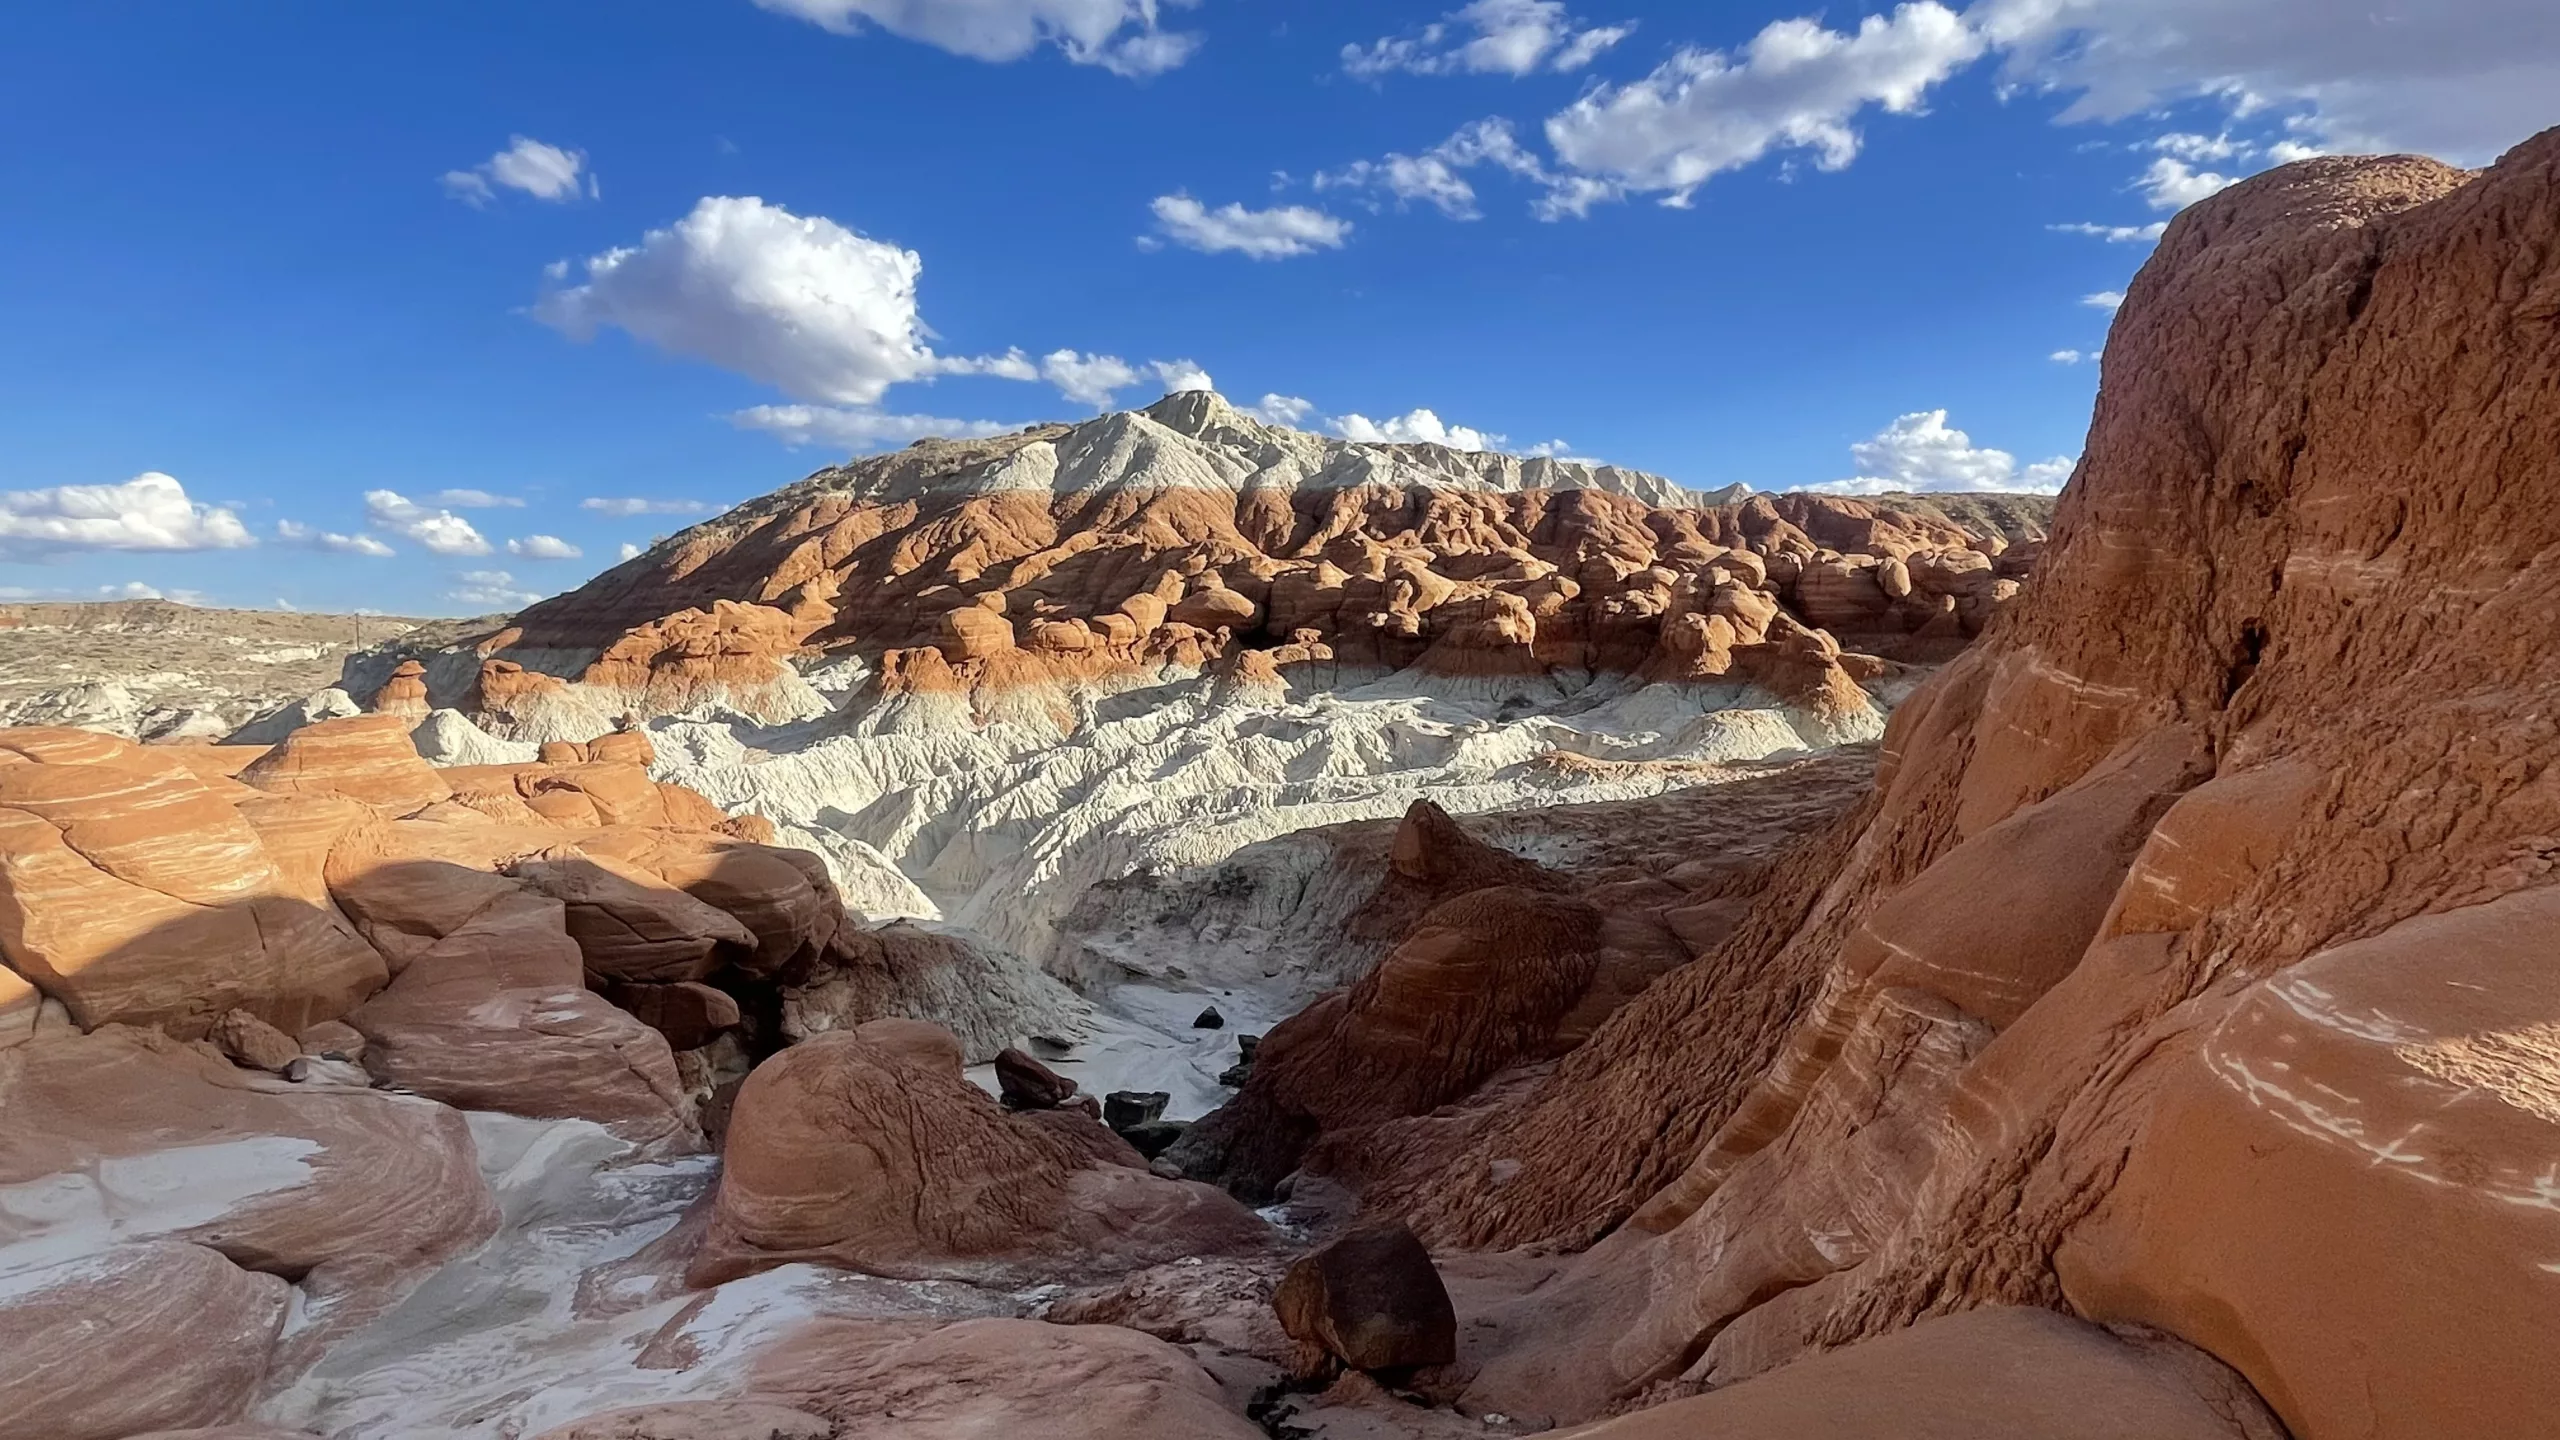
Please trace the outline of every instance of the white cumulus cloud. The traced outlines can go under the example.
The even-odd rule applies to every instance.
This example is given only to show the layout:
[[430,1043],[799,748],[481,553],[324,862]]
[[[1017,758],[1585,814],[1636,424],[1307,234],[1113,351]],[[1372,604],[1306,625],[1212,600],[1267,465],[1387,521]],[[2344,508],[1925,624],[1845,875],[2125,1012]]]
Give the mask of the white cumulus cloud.
[[2322,149],[2420,151],[2475,165],[2553,122],[2552,96],[2560,94],[2560,9],[2539,0],[2375,0],[2349,7],[2321,0],[1981,0],[1967,16],[2005,54],[2004,79],[2073,96],[2063,120],[2117,120],[2195,98],[2221,102],[2237,117],[2289,108],[2299,118],[2297,141]]
[[442,555],[483,555],[491,552],[489,543],[467,520],[447,509],[423,505],[386,488],[364,492],[367,514],[372,526],[415,542],[432,553]]
[[1134,383],[1138,377],[1138,369],[1116,356],[1083,354],[1070,350],[1061,350],[1044,357],[1042,364],[1043,375],[1070,401],[1103,409],[1111,405],[1115,391]]
[[454,577],[456,587],[446,592],[447,598],[464,604],[491,610],[511,610],[520,608],[542,598],[539,593],[523,589],[510,572],[499,570],[459,571]]
[[276,525],[276,537],[280,543],[323,552],[382,558],[395,555],[394,549],[374,536],[360,533],[346,534],[326,531],[293,520],[281,520]]
[[[683,220],[586,260],[575,278],[566,262],[553,266],[535,316],[579,341],[610,325],[669,353],[697,358],[775,387],[800,403],[756,406],[731,414],[732,423],[798,444],[825,442],[862,448],[929,435],[986,435],[1016,426],[891,412],[880,403],[890,387],[949,375],[1052,382],[1073,399],[1107,406],[1109,393],[1151,373],[1170,389],[1206,388],[1207,373],[1189,359],[1138,364],[1064,349],[1037,361],[1017,347],[985,356],[938,356],[917,307],[921,256],[820,217],[803,217],[754,197],[705,197]],[[1227,246],[1266,256],[1287,243],[1286,226],[1253,234],[1254,217],[1203,217],[1209,230],[1232,229]]]
[[1460,425],[1448,425],[1431,409],[1421,408],[1378,422],[1356,412],[1328,419],[1327,426],[1342,438],[1358,443],[1383,444],[1425,443],[1463,451],[1483,451],[1498,447],[1505,437]]
[[1313,207],[1289,205],[1254,211],[1237,202],[1212,210],[1185,193],[1156,197],[1151,206],[1160,236],[1184,247],[1210,254],[1232,252],[1257,260],[1276,260],[1312,254],[1323,249],[1340,249],[1353,228],[1350,222]]
[[2060,489],[2076,462],[2065,456],[2021,466],[2011,452],[1974,445],[1967,432],[1948,426],[1946,409],[1905,413],[1871,439],[1850,446],[1857,476],[1805,488],[1847,494],[1947,491],[2054,493]]
[[456,508],[522,508],[526,502],[522,499],[473,488],[459,488],[436,491],[422,498],[426,504]]
[[697,500],[647,497],[590,497],[580,501],[580,509],[615,517],[628,517],[644,515],[682,515],[706,513],[715,507]]
[[1116,392],[1151,376],[1166,394],[1215,388],[1207,371],[1189,359],[1133,364],[1113,355],[1060,350],[1041,358],[1040,372],[1067,400],[1106,410],[1114,403]]
[[803,19],[839,34],[860,35],[866,23],[894,35],[982,61],[1000,63],[1018,60],[1043,45],[1054,46],[1074,63],[1096,65],[1125,76],[1144,77],[1177,68],[1191,57],[1201,43],[1198,35],[1159,29],[1160,8],[1193,4],[1192,0],[1089,0],[755,0],[762,8]]
[[474,167],[447,172],[440,180],[448,195],[477,207],[487,205],[500,189],[514,190],[540,200],[559,203],[600,193],[583,152],[569,150],[519,135],[512,137],[509,146]]
[[1522,147],[1509,120],[1489,118],[1462,127],[1448,139],[1417,156],[1392,152],[1380,161],[1363,160],[1315,175],[1312,183],[1317,190],[1353,190],[1385,195],[1400,203],[1429,203],[1454,220],[1479,219],[1476,191],[1462,173],[1485,164],[1553,188],[1557,182],[1542,161]]
[[2112,291],[2100,291],[2082,295],[2080,303],[2085,306],[2110,312],[2118,310],[2122,305],[2126,297],[2122,292]]
[[[924,415],[894,414],[875,409],[788,404],[758,406],[734,412],[727,417],[736,427],[768,433],[794,447],[820,443],[857,452],[927,438],[983,438],[1023,427],[999,422],[957,420]],[[632,501],[602,502],[590,500],[586,507],[652,503]],[[690,512],[661,510],[610,510],[615,514]],[[692,510],[707,509],[684,502]]]
[[2051,352],[2048,358],[2053,363],[2065,365],[2076,365],[2098,358],[2093,354],[2076,349],[2067,348]]
[[802,217],[753,197],[704,197],[683,221],[648,232],[637,246],[615,248],[585,260],[580,283],[570,284],[567,265],[553,267],[553,285],[534,307],[536,317],[580,341],[610,325],[672,353],[702,359],[802,398],[836,404],[871,405],[892,385],[990,362],[944,362],[932,353],[917,311],[916,285],[923,264],[916,252],[860,235],[824,217]]
[[2234,184],[2241,177],[2197,169],[2174,155],[2162,155],[2155,159],[2137,181],[2137,187],[2154,210],[2181,210]]
[[1825,170],[1850,164],[1861,144],[1853,121],[1871,106],[1897,115],[1917,112],[1930,88],[1972,63],[1984,51],[1984,40],[1953,11],[1932,0],[1912,0],[1887,15],[1870,15],[1851,32],[1829,30],[1811,18],[1770,23],[1736,54],[1693,48],[1681,50],[1644,78],[1624,85],[1602,85],[1547,121],[1547,139],[1561,161],[1614,193],[1657,192],[1670,204],[1684,204],[1708,179],[1779,150],[1804,150]]
[[636,558],[645,553],[644,547],[632,542],[623,542],[619,547],[618,551],[619,559],[626,562]]
[[71,485],[0,493],[0,559],[26,559],[78,551],[142,551],[177,552],[250,547],[257,542],[232,510],[193,502],[177,479],[155,470],[115,484]]
[[566,560],[582,558],[583,550],[560,537],[544,534],[533,534],[522,537],[509,539],[504,546],[508,554],[538,561]]
[[1300,427],[1314,412],[1316,407],[1307,399],[1267,392],[1255,405],[1242,407],[1245,413],[1268,424],[1290,427]]
[[1477,0],[1414,33],[1343,47],[1341,64],[1353,76],[1371,80],[1396,71],[1418,74],[1489,73],[1519,77],[1542,71],[1569,72],[1581,69],[1633,32],[1634,25],[1594,26],[1571,17],[1561,0]]
[[1190,359],[1150,362],[1149,369],[1158,379],[1167,394],[1215,390],[1214,380],[1206,370]]
[[2127,225],[2110,225],[2082,222],[2048,225],[2046,229],[2058,233],[2075,234],[2101,239],[2110,243],[2154,243],[2164,234],[2167,222],[2161,221],[2139,226]]

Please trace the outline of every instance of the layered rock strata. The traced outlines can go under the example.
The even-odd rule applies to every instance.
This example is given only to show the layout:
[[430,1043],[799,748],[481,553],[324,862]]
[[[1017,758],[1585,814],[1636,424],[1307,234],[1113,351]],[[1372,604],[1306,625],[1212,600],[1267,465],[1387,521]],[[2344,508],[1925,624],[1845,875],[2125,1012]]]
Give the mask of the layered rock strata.
[[[2118,318],[2089,447],[2033,590],[1894,716],[1874,795],[1850,821],[1777,868],[1727,942],[1618,1010],[1586,1044],[1508,1098],[1420,1129],[1366,1195],[1442,1243],[1601,1242],[1520,1299],[1484,1302],[1467,1404],[1571,1417],[1682,1389],[1728,1386],[1834,1346],[1884,1356],[1878,1337],[1947,1312],[2026,1303],[2169,1333],[2238,1370],[2298,1437],[2411,1436],[2512,1431],[2560,1408],[2528,1341],[2560,1318],[2537,1259],[2552,1248],[2548,1178],[2560,1145],[2548,1017],[2560,792],[2548,763],[2560,685],[2550,618],[2560,614],[2560,510],[2560,132],[2474,176],[2415,159],[2306,161],[2236,186],[2174,221]],[[1662,1434],[1669,1412],[1598,1433]]]
[[858,655],[879,698],[989,721],[1009,716],[1073,730],[1085,697],[1224,666],[1248,683],[1406,671],[1491,688],[1560,673],[1750,682],[1835,724],[1860,724],[1876,662],[1841,652],[1842,640],[1922,659],[1950,654],[2014,596],[2041,543],[2050,506],[2035,497],[2003,497],[1952,511],[1927,499],[1704,494],[1613,467],[1406,446],[1353,445],[1261,423],[1198,391],[1073,427],[1049,425],[986,441],[932,442],[820,473],[690,530],[464,648],[417,655],[394,648],[350,669],[348,684],[408,713],[427,703],[462,708],[501,734],[585,740],[623,718],[723,706],[770,722],[805,718],[830,708],[800,671]]

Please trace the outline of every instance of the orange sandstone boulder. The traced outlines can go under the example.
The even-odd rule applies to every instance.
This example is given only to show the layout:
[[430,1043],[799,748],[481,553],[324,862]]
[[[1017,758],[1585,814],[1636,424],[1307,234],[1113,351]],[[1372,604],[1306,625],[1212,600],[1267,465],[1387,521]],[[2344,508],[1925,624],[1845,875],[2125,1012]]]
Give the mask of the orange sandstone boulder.
[[748,1382],[750,1398],[825,1417],[839,1435],[895,1437],[899,1440],[962,1440],[991,1435],[1039,1435],[1045,1440],[1255,1440],[1265,1433],[1230,1410],[1211,1376],[1186,1353],[1158,1339],[1116,1326],[1047,1324],[1016,1319],[980,1319],[948,1324],[906,1321],[820,1320],[792,1332],[760,1356]]
[[93,745],[57,745],[21,731],[0,731],[0,739],[16,737],[23,763],[0,765],[0,960],[39,989],[63,1002],[84,1028],[115,1022],[164,1025],[181,1034],[202,1035],[217,1016],[236,1007],[288,1031],[342,1014],[388,979],[381,960],[310,896],[303,875],[290,878],[275,864],[259,830],[223,794],[181,768],[158,768],[127,743],[99,735]]
[[2036,1309],[1992,1309],[1924,1322],[1910,1330],[1810,1359],[1741,1384],[1560,1435],[1585,1440],[2027,1440],[2283,1440],[2283,1431],[2246,1390],[2173,1343],[2128,1343],[2093,1327]]
[[340,796],[369,804],[395,815],[408,813],[450,796],[450,785],[418,754],[409,734],[411,724],[405,717],[383,713],[325,721],[296,730],[240,773],[241,782],[272,793]]
[[121,1246],[0,1280],[0,1397],[0,1436],[8,1440],[124,1440],[145,1430],[214,1425],[237,1419],[257,1393],[286,1314],[291,1287],[277,1276],[246,1271],[201,1245],[160,1241]]
[[414,658],[400,662],[373,697],[368,708],[375,713],[400,716],[415,721],[424,719],[433,710],[429,698],[425,666]]
[[1070,1111],[1014,1116],[962,1077],[951,1050],[921,1048],[903,1030],[865,1039],[865,1030],[808,1039],[760,1064],[738,1095],[725,1138],[723,1171],[706,1235],[688,1273],[702,1286],[778,1265],[811,1261],[896,1278],[1010,1279],[1134,1269],[1180,1256],[1248,1251],[1265,1243],[1262,1222],[1211,1187],[1157,1177],[1096,1121]]

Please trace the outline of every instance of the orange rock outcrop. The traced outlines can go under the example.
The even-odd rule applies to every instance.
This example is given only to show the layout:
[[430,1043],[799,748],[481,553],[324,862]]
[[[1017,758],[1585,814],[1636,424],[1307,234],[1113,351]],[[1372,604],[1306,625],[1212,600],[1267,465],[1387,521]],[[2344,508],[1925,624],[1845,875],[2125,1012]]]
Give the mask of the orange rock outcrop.
[[[1841,650],[1943,660],[2015,596],[2043,541],[2051,502],[2034,496],[1988,497],[1961,508],[1920,497],[1757,496],[1673,501],[1666,482],[1613,491],[1530,461],[1516,489],[1491,488],[1433,468],[1451,455],[1421,447],[1365,457],[1334,454],[1320,480],[1285,456],[1321,442],[1257,425],[1212,396],[1193,393],[1070,429],[1050,425],[987,441],[931,442],[827,471],[729,513],[522,615],[478,646],[480,673],[471,693],[442,696],[502,732],[585,739],[622,714],[662,714],[713,703],[771,720],[801,718],[811,701],[793,662],[841,654],[866,657],[892,695],[909,686],[968,697],[978,718],[1004,712],[1009,691],[1131,682],[1171,665],[1351,666],[1496,680],[1591,670],[1688,681],[1752,681],[1813,712],[1836,717],[1868,709]],[[408,696],[405,666],[383,692]]]
[[657,1016],[693,1049],[745,1021],[737,1007],[660,991],[722,975],[765,987],[814,970],[844,921],[840,902],[816,857],[757,844],[769,826],[727,817],[694,792],[648,779],[645,736],[603,736],[563,764],[436,769],[417,756],[403,716],[376,713],[304,726],[268,750],[156,749],[82,731],[0,730],[0,1044],[21,1044],[42,1027],[41,1006],[58,1002],[74,1031],[119,1024],[152,1027],[186,1040],[215,1035],[271,1070],[291,1062],[289,1037],[341,1020],[362,1040],[362,1062],[379,1081],[468,1108],[596,1119],[643,1139],[697,1140],[695,1110],[726,1069],[743,1076],[746,1054],[693,1063],[633,1010]]
[[[1824,1433],[1816,1372],[1872,1388],[1925,1346],[1876,1339],[1945,1313],[2026,1304],[2169,1334],[2227,1363],[2304,1440],[2525,1432],[2560,1412],[2560,1382],[2534,1349],[2560,1318],[2543,1262],[2560,1242],[2550,1178],[2560,1160],[2560,996],[2552,963],[2560,930],[2560,645],[2560,131],[2473,175],[2420,159],[2311,160],[2238,184],[2175,220],[2118,316],[2089,446],[2033,586],[1893,717],[1873,795],[1848,822],[1777,866],[1719,946],[1619,1009],[1549,1073],[1405,1131],[1399,1169],[1368,1176],[1366,1198],[1444,1245],[1595,1244],[1528,1295],[1481,1303],[1468,1404],[1569,1419],[1686,1389],[1730,1386],[1841,1345],[1883,1369],[1818,1362],[1594,1434]],[[1902,566],[1813,565],[1809,619],[1832,621],[1950,580]],[[2017,1433],[2085,1433],[2068,1417],[2013,1421]],[[2147,1433],[2182,1433],[2173,1404]]]

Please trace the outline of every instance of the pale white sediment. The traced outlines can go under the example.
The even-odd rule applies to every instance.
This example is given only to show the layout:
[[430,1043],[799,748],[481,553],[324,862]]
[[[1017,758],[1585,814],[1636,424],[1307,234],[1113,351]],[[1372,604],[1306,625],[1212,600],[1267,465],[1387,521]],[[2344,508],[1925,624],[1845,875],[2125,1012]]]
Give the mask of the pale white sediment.
[[[1376,958],[1341,930],[1380,879],[1335,865],[1330,845],[1307,832],[1351,822],[1391,820],[1423,798],[1457,814],[1651,796],[1715,780],[1718,767],[1874,738],[1876,715],[1829,725],[1745,685],[1642,685],[1625,678],[1446,680],[1404,672],[1304,694],[1175,671],[1150,684],[1026,699],[1030,721],[975,724],[964,696],[850,697],[846,708],[821,721],[778,726],[700,713],[651,721],[659,779],[692,786],[729,810],[767,815],[785,840],[821,854],[853,908],[874,920],[903,915],[932,919],[1031,961],[1076,988],[1093,1008],[1057,1017],[1049,1060],[1091,1092],[1166,1090],[1177,1118],[1202,1113],[1225,1097],[1214,1078],[1234,1062],[1234,1033],[1259,1033]],[[1192,1031],[1190,1019],[1211,1002],[1230,1014],[1223,1038]],[[1061,710],[1084,718],[1063,738],[1049,715]],[[859,675],[828,676],[842,694]]]
[[[802,1266],[785,1267],[703,1292],[684,1291],[678,1280],[683,1257],[649,1252],[710,1185],[717,1168],[710,1156],[656,1161],[592,1123],[470,1115],[482,1170],[505,1216],[500,1232],[477,1250],[444,1266],[397,1306],[334,1344],[320,1361],[255,1407],[254,1419],[346,1440],[449,1437],[514,1440],[589,1414],[626,1405],[736,1395],[753,1352],[803,1320],[823,1316],[956,1319],[1021,1312],[1021,1298],[956,1284],[895,1282]],[[310,1320],[296,1309],[286,1333]]]

